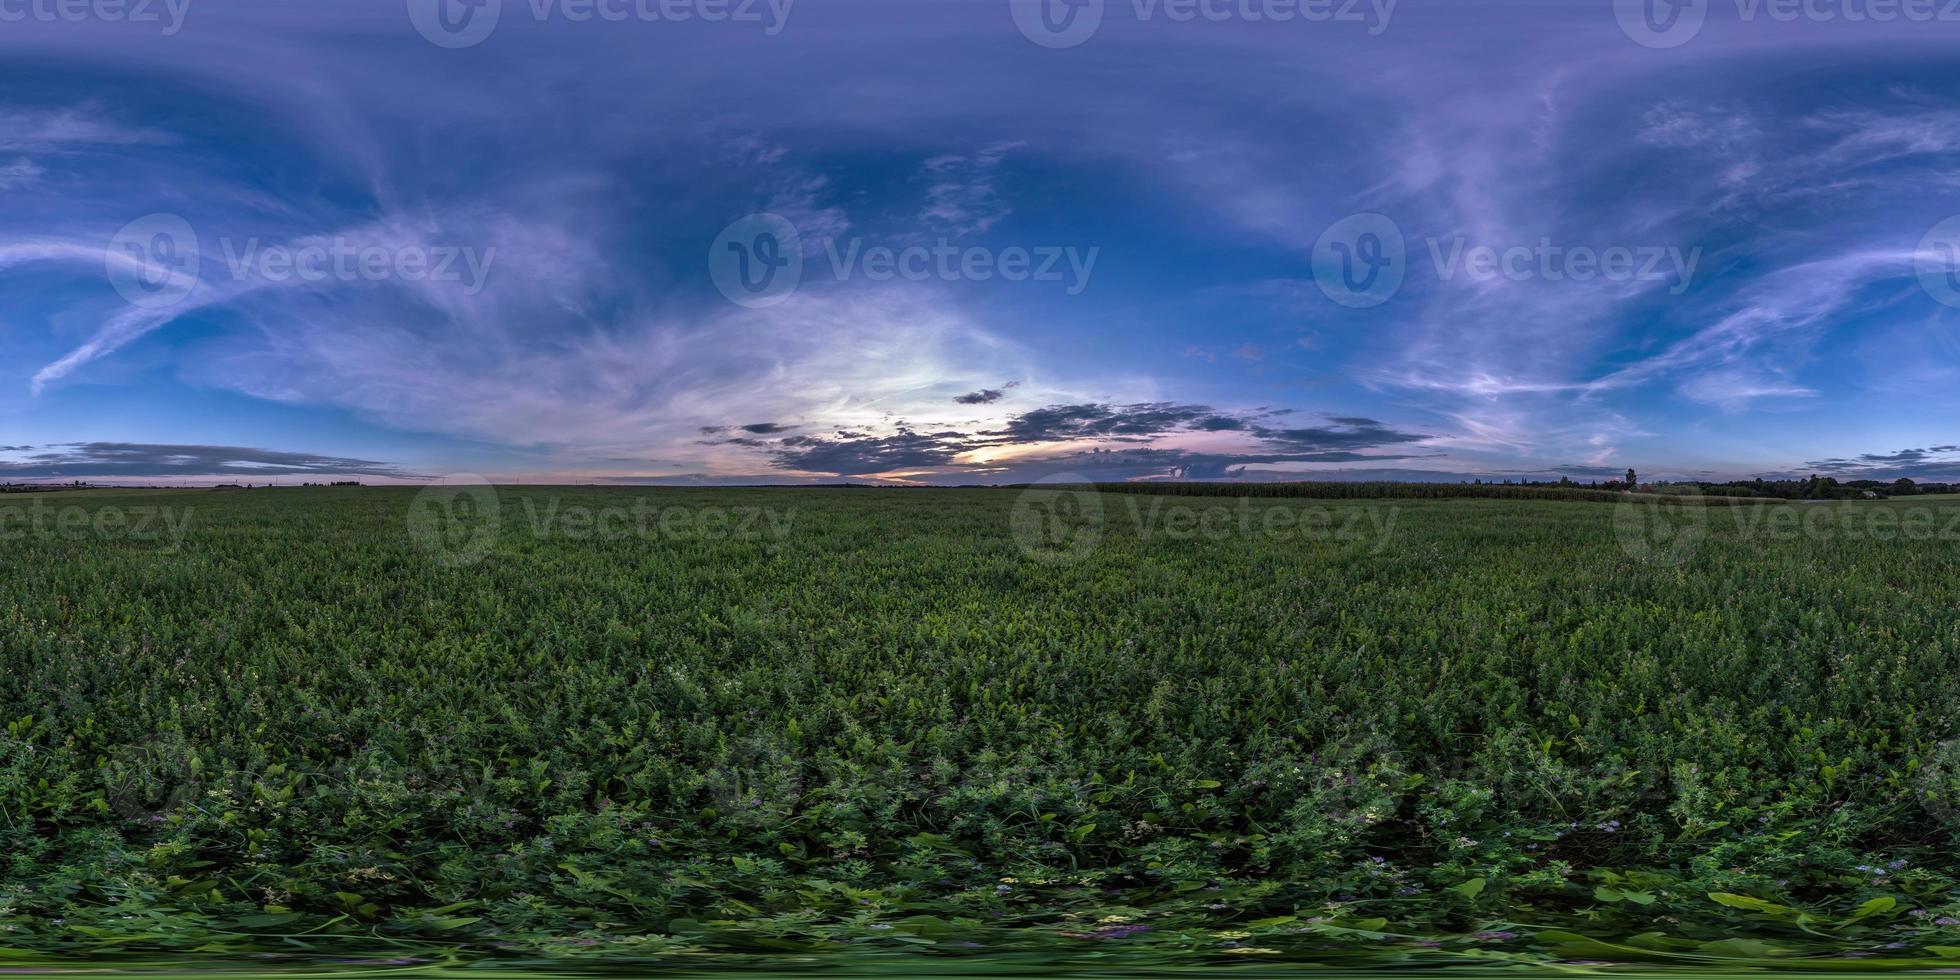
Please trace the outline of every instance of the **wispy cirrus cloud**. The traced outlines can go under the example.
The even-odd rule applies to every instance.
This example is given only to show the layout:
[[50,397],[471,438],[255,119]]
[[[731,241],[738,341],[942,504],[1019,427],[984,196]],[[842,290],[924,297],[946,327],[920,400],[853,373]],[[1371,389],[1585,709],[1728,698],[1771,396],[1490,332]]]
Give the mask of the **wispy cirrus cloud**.
[[[1904,385],[1928,414],[1952,411],[1950,313],[1914,284],[1915,244],[1935,219],[1960,211],[1960,114],[1946,50],[1928,25],[1735,35],[1716,22],[1679,58],[1654,58],[1592,10],[1496,11],[1412,0],[1392,31],[1359,47],[1337,33],[1126,22],[1065,58],[1027,43],[995,9],[941,3],[903,12],[845,0],[798,24],[758,73],[746,38],[633,23],[602,31],[512,19],[468,58],[433,59],[387,4],[269,5],[215,0],[172,45],[136,44],[102,27],[7,34],[0,103],[0,298],[6,301],[0,432],[14,443],[59,440],[63,413],[103,390],[138,389],[145,405],[186,404],[212,393],[273,404],[326,430],[371,427],[502,450],[514,465],[591,478],[808,480],[902,472],[959,482],[1067,465],[1124,478],[1378,471],[1460,474],[1638,463],[1773,444],[1789,459],[1859,456],[1815,433],[1850,415],[1890,428],[1899,446],[1927,443],[1886,416]],[[731,308],[708,282],[706,248],[730,221],[763,210],[789,217],[814,260],[838,237],[999,249],[1049,243],[1104,248],[1095,283],[1079,296],[1053,296],[1034,283],[840,280],[813,260],[796,294],[766,311]],[[275,284],[229,270],[225,245],[310,243],[336,235],[388,249],[442,243],[498,252],[482,291],[396,279]],[[1694,282],[1678,295],[1647,282],[1444,278],[1430,248],[1457,240],[1491,247],[1675,245],[1708,253]],[[183,214],[206,241],[200,286],[171,310],[131,310],[102,282],[110,234],[155,210]],[[1407,284],[1380,310],[1336,308],[1310,278],[1312,246],[1329,224],[1363,210],[1391,215],[1408,239]],[[181,411],[184,443],[239,444],[226,413]]]

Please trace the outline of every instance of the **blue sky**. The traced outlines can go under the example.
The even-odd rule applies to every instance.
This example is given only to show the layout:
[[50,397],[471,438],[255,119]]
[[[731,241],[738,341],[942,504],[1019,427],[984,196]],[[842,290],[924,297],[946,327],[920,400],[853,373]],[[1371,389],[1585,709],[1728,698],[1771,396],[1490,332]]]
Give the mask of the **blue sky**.
[[0,480],[421,479],[465,472],[516,481],[729,483],[861,480],[994,484],[1068,473],[1103,479],[1611,476],[1722,478],[1809,473],[1960,480],[1960,111],[1960,9],[1883,0],[1702,0],[1701,4],[1130,0],[1042,11],[1036,0],[530,0],[150,0],[0,1]]

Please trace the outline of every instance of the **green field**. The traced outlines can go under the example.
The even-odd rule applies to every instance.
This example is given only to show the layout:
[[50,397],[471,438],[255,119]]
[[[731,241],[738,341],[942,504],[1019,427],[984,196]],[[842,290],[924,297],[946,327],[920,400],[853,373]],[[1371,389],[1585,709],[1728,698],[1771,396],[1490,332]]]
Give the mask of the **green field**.
[[1960,964],[1960,499],[1704,506],[1698,501],[1228,499],[1066,491],[502,489],[490,492],[364,488],[0,496],[0,861],[0,965],[215,960],[271,953],[260,965],[464,964],[561,970],[596,963],[928,970],[1399,967],[1611,962],[1714,970],[1779,962],[1818,970]]

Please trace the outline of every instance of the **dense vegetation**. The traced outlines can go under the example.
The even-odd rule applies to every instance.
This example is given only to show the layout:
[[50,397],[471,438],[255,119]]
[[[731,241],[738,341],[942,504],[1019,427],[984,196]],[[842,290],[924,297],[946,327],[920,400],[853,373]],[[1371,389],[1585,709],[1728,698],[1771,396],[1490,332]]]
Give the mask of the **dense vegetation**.
[[[321,488],[210,493],[54,495],[84,519],[0,522],[0,958],[237,954],[552,962],[676,953],[941,957],[1029,955],[1054,963],[1645,961],[1701,965],[1852,956],[1900,963],[1960,956],[1960,717],[1960,500],[1698,508],[1656,501],[1180,499],[1111,494],[1025,519],[1048,502],[1016,491],[503,490],[491,508],[439,509],[436,533],[410,519],[414,490]],[[179,541],[92,517],[141,508],[194,510]],[[1090,544],[1051,555],[1022,531]],[[1648,536],[1669,546],[1663,562],[1628,541]]]

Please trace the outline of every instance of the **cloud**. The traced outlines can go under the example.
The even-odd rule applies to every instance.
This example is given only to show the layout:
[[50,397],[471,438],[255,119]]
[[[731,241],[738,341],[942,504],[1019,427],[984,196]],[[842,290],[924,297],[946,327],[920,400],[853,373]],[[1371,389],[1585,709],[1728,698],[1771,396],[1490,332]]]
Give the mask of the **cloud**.
[[1890,480],[1903,477],[1947,481],[1960,481],[1960,446],[1940,445],[1934,447],[1905,449],[1887,453],[1865,453],[1853,458],[1837,458],[1811,461],[1804,464],[1804,468],[1810,471],[1843,479],[1877,479]]
[[261,477],[359,475],[398,478],[414,477],[393,464],[361,459],[243,447],[95,442],[39,447],[5,447],[8,451],[28,453],[22,460],[0,460],[0,478],[132,478],[226,476]]
[[45,169],[27,158],[23,157],[8,163],[0,164],[0,194],[33,182],[45,173]]
[[766,423],[757,423],[740,426],[742,430],[756,435],[776,434],[794,430],[797,426],[772,422]]
[[[1430,436],[1394,430],[1372,419],[1339,415],[1321,427],[1275,428],[1266,423],[1284,412],[1222,412],[1206,406],[1161,402],[1120,405],[1089,403],[1046,406],[1010,416],[1003,427],[970,432],[953,429],[927,431],[903,424],[891,436],[842,431],[835,436],[794,436],[769,444],[768,457],[783,470],[848,476],[902,475],[967,482],[983,476],[998,482],[1005,476],[1093,470],[1099,478],[1122,479],[1145,476],[1203,479],[1223,478],[1250,466],[1282,464],[1340,464],[1420,458],[1365,452],[1426,441]],[[1244,444],[1231,450],[1142,445],[1126,448],[1075,448],[1080,442],[1151,443],[1170,436],[1234,436]],[[1003,449],[1018,449],[1003,463],[991,458]],[[750,440],[727,441],[752,446]]]
[[955,403],[963,405],[973,405],[990,404],[999,400],[1004,396],[1004,391],[996,389],[982,389],[982,390],[958,396],[954,399]]
[[1004,202],[997,187],[998,171],[1005,154],[1023,145],[1012,141],[990,145],[972,156],[948,155],[931,158],[924,163],[923,172],[930,184],[927,190],[927,203],[920,216],[929,225],[944,228],[956,237],[984,233],[1012,212]]
[[918,433],[907,428],[889,436],[848,438],[790,437],[769,455],[778,466],[792,470],[848,476],[861,476],[949,466],[957,456],[985,444],[957,432]]
[[144,128],[126,126],[113,120],[94,106],[84,105],[61,109],[0,109],[0,152],[42,153],[65,150],[81,146],[122,146],[168,143],[170,138],[161,132]]
[[1209,407],[1158,402],[1126,405],[1082,404],[1048,406],[1013,417],[1004,428],[980,433],[1011,443],[1055,442],[1082,439],[1112,439],[1122,441],[1141,441],[1181,429],[1215,414]]
[[1355,450],[1402,445],[1426,441],[1433,437],[1415,433],[1395,431],[1372,419],[1356,417],[1333,417],[1328,426],[1286,429],[1258,428],[1257,434],[1271,443],[1299,451],[1324,452],[1342,450]]

